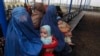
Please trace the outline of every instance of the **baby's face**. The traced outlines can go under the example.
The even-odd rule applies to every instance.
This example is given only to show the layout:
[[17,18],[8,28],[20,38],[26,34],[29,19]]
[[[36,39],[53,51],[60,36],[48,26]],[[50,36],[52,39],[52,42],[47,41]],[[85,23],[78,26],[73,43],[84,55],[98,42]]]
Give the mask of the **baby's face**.
[[59,20],[58,23],[58,25],[63,24],[63,21]]
[[40,33],[41,37],[45,37],[45,39],[48,35],[47,31],[45,30],[47,29],[41,28]]

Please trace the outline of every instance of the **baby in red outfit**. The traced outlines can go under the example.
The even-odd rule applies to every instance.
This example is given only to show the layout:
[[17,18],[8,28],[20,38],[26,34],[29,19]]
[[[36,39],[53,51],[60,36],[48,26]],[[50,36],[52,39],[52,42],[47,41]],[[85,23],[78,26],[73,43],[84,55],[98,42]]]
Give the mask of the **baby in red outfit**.
[[49,25],[45,25],[41,27],[40,33],[41,37],[41,41],[43,42],[43,50],[44,48],[43,55],[41,56],[54,56],[53,52],[54,48],[58,45],[58,43],[55,37],[51,35],[51,29]]

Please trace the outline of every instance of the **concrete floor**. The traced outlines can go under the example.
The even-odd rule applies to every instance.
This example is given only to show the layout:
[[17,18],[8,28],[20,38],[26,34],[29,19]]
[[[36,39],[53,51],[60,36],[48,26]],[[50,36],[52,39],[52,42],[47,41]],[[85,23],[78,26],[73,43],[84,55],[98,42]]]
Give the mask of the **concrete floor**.
[[72,56],[100,56],[100,13],[96,12],[85,12],[85,15],[75,29],[74,28],[73,35],[73,41],[76,45],[74,49],[73,48]]

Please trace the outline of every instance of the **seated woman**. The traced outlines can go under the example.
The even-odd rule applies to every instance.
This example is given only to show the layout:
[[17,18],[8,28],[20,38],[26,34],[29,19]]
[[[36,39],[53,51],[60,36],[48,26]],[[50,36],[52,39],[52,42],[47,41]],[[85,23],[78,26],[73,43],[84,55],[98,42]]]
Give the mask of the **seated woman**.
[[54,56],[53,52],[54,48],[58,45],[58,43],[55,37],[51,35],[51,29],[49,25],[45,25],[41,27],[40,33],[41,37],[41,41],[43,42],[43,50],[44,48],[43,56]]
[[49,25],[51,28],[51,32],[53,35],[54,37],[55,35],[56,40],[57,38],[58,43],[57,47],[54,49],[55,53],[54,51],[55,55],[56,56],[69,56],[70,47],[64,40],[64,36],[60,30],[59,30],[57,22],[58,22],[57,18],[57,14],[56,7],[54,5],[50,5],[50,7],[49,5],[44,16],[41,22],[41,26],[45,25]]
[[12,12],[12,18],[8,26],[6,39],[5,40],[5,51],[4,56],[38,56],[38,55],[40,52],[42,48],[42,43],[40,39],[39,31],[35,29],[33,24],[32,21],[31,16],[29,16],[29,15],[25,8],[21,7],[16,7],[18,8],[14,8]]

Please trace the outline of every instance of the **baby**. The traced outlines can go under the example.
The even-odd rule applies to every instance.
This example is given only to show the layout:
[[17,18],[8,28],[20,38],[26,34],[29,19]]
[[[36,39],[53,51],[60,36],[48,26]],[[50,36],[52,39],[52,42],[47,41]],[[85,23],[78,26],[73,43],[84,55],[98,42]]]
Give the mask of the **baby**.
[[71,40],[72,35],[71,31],[71,27],[65,22],[61,20],[58,21],[58,26],[60,30],[64,35],[65,37],[65,42],[66,42],[70,45],[74,45]]
[[40,30],[41,40],[43,43],[43,47],[44,51],[43,52],[43,56],[54,56],[53,51],[53,50],[58,44],[58,43],[55,37],[51,35],[51,29],[49,25],[46,25],[42,26]]

